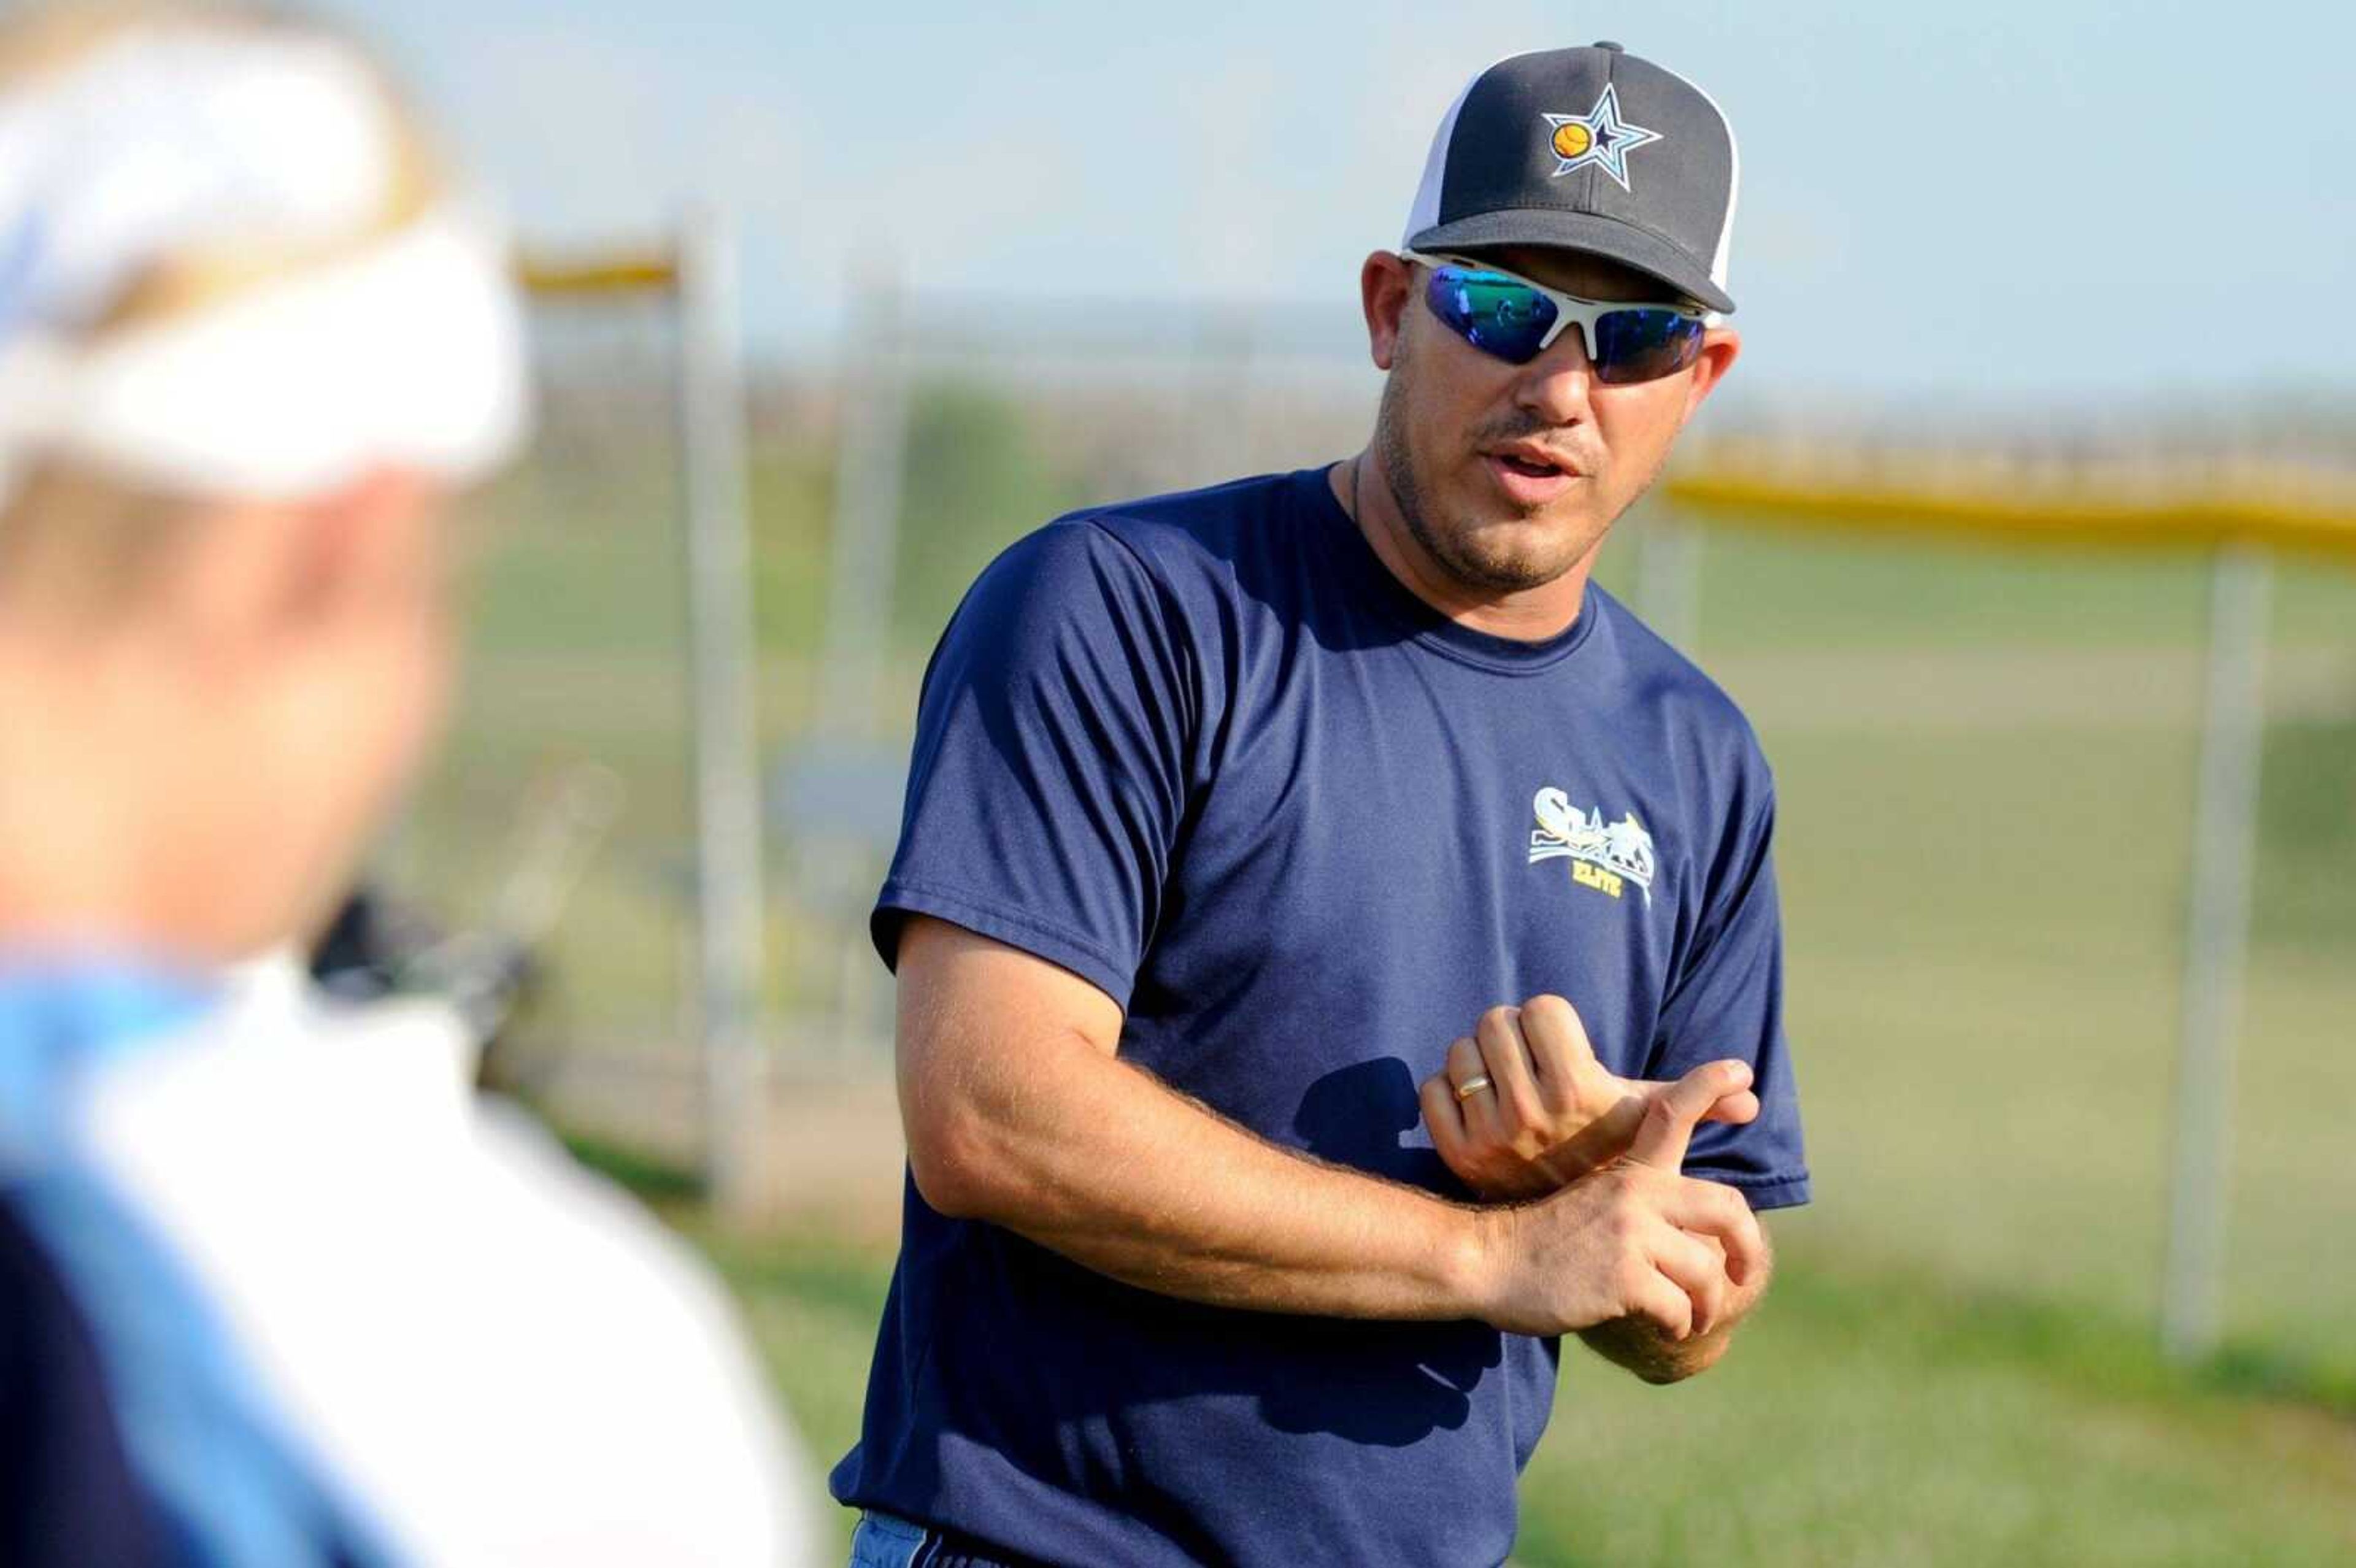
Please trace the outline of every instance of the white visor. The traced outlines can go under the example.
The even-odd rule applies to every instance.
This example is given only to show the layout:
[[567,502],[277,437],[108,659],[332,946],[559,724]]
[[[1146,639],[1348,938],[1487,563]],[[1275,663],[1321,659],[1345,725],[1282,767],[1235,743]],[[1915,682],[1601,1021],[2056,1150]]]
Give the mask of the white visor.
[[[45,456],[64,457],[166,492],[278,499],[327,492],[379,466],[405,466],[455,481],[477,476],[514,449],[525,427],[527,397],[520,316],[503,248],[492,226],[456,208],[436,208],[380,237],[367,238],[369,217],[392,203],[401,160],[391,103],[359,57],[327,40],[270,30],[136,26],[82,60],[0,91],[0,500]],[[95,322],[133,279],[175,256],[237,251],[324,257],[177,316],[104,331]]]
[[108,336],[79,352],[51,335],[28,335],[0,347],[0,487],[25,457],[46,453],[78,460],[166,491],[282,499],[326,492],[378,466],[405,466],[456,482],[481,475],[512,451],[525,429],[527,402],[520,322],[499,249],[480,225],[449,210],[430,215],[361,253],[262,286],[186,317]]

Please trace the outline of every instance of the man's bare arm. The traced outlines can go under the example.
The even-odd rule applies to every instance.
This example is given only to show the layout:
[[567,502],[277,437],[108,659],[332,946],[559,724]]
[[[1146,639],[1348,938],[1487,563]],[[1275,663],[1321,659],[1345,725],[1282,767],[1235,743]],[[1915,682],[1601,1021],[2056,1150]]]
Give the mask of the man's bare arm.
[[1222,1304],[1297,1312],[1402,1318],[1472,1317],[1483,1240],[1477,1214],[1414,1189],[1309,1162],[1215,1116],[1114,1055],[1122,1019],[1109,997],[1052,965],[941,922],[916,918],[901,933],[898,1086],[915,1181],[928,1203],[951,1217],[991,1219],[1108,1275],[1154,1291]]
[[1265,1310],[1396,1319],[1479,1318],[1517,1333],[1564,1333],[1637,1313],[1680,1338],[1763,1258],[1756,1222],[1731,1189],[1633,1163],[1595,1174],[1546,1201],[1506,1210],[1476,1210],[1355,1170],[1328,1166],[1262,1140],[1117,1059],[1120,1011],[1103,992],[1053,965],[943,922],[910,919],[900,939],[899,1084],[913,1173],[925,1200],[947,1215],[995,1221],[1099,1272],[1165,1295]]

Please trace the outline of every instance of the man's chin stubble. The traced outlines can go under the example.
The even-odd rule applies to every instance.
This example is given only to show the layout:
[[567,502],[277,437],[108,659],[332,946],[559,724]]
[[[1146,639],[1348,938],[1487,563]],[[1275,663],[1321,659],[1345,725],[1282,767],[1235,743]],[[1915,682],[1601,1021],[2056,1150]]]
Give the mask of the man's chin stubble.
[[1531,560],[1517,552],[1506,555],[1476,555],[1458,544],[1473,531],[1468,527],[1447,538],[1432,527],[1415,462],[1405,437],[1408,364],[1402,342],[1400,355],[1386,384],[1376,421],[1376,441],[1392,498],[1408,533],[1429,560],[1460,586],[1479,592],[1515,592],[1541,587],[1559,578],[1575,564],[1580,552],[1573,551],[1554,566]]
[[1443,534],[1433,527],[1421,504],[1420,495],[1398,496],[1403,523],[1424,554],[1462,587],[1487,592],[1524,592],[1542,587],[1560,578],[1575,565],[1582,551],[1484,550],[1478,548],[1474,525],[1464,525],[1452,534]]

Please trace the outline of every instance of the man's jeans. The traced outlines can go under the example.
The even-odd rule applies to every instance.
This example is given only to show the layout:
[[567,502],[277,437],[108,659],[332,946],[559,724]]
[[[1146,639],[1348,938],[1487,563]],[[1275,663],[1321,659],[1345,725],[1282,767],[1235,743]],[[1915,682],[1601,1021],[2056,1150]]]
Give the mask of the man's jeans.
[[864,1512],[853,1534],[849,1568],[913,1568],[932,1541],[928,1531],[889,1515]]
[[978,1555],[962,1546],[945,1541],[937,1532],[889,1514],[867,1509],[854,1531],[849,1568],[1002,1568],[996,1559]]

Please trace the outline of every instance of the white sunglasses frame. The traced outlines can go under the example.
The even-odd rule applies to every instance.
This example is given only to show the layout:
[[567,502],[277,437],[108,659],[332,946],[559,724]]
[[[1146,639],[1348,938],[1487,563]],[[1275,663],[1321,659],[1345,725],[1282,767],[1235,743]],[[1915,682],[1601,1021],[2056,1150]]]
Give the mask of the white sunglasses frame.
[[1709,325],[1709,312],[1678,302],[1646,300],[1599,301],[1553,289],[1495,263],[1464,256],[1435,255],[1404,248],[1397,253],[1402,260],[1435,270],[1445,265],[1494,273],[1527,287],[1551,301],[1557,311],[1556,319],[1546,331],[1531,361],[1546,352],[1560,336],[1567,326],[1577,323],[1590,366],[1596,361],[1594,325],[1604,315],[1619,310],[1644,309],[1665,310],[1686,319]]

